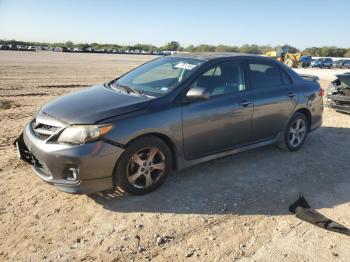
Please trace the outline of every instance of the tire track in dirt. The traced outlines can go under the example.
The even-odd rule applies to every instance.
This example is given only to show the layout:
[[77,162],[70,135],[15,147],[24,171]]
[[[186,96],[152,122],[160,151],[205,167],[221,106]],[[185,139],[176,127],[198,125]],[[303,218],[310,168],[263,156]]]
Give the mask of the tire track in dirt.
[[20,97],[35,96],[46,96],[50,94],[39,92],[34,92],[32,93],[28,93],[12,94],[0,94],[0,97]]
[[[239,216],[230,214],[228,215],[224,215],[219,218],[217,218],[204,225],[199,225],[192,228],[186,232],[175,236],[171,236],[172,240],[167,243],[166,249],[164,249],[164,245],[156,245],[153,238],[149,238],[141,241],[148,243],[154,243],[147,246],[143,252],[141,253],[136,252],[121,258],[125,259],[130,260],[141,258],[138,255],[139,253],[142,258],[150,258],[154,259],[158,256],[167,249],[171,248],[179,244],[184,243],[195,235],[199,235],[203,233],[207,230],[215,226],[218,226],[227,223],[232,219],[236,218]],[[115,258],[118,259],[120,258]]]
[[63,85],[41,85],[37,87],[40,88],[78,88],[85,87],[93,85],[91,84],[85,85],[75,84],[67,84]]

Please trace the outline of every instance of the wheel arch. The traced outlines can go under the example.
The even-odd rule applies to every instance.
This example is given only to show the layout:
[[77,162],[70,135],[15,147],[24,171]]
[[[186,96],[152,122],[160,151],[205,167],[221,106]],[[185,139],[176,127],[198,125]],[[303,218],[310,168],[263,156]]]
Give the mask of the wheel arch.
[[301,108],[296,111],[294,112],[296,113],[300,113],[304,114],[308,121],[308,131],[310,131],[312,122],[312,116],[310,110],[306,108]]

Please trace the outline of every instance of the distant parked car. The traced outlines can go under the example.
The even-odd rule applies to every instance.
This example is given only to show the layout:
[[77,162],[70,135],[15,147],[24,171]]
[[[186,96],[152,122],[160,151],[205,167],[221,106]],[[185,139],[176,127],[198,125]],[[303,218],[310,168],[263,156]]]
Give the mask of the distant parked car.
[[350,60],[345,60],[343,63],[342,69],[343,68],[345,68],[350,69]]
[[90,47],[86,48],[83,48],[83,52],[89,52],[87,53],[95,52],[95,49]]
[[28,47],[24,45],[17,45],[17,49],[20,51],[27,51],[28,49]]
[[75,48],[74,47],[73,52],[83,52],[83,48]]
[[344,63],[346,60],[342,59],[340,59],[333,62],[333,67],[338,68],[342,68]]
[[7,45],[0,45],[0,50],[10,50],[10,47]]
[[18,46],[11,44],[9,45],[8,45],[10,49],[11,50],[19,50],[18,47]]
[[34,46],[30,46],[26,49],[29,51],[36,51],[36,47]]
[[317,67],[321,67],[322,61],[322,59],[316,59],[312,60],[310,65],[312,68]]
[[57,52],[65,52],[67,49],[63,47],[56,47],[52,49],[54,50],[52,51]]
[[330,58],[325,58],[323,61],[323,67],[325,67],[329,68],[333,67],[333,60]]
[[300,59],[300,64],[299,62],[300,67],[305,68],[305,67],[309,67],[311,63],[312,59],[312,57],[310,56],[302,56]]
[[350,66],[350,60],[345,59],[341,59],[333,62],[333,67],[340,68],[348,68],[349,70]]
[[331,68],[333,65],[333,60],[330,58],[320,58],[316,60],[311,62],[311,67],[327,68]]

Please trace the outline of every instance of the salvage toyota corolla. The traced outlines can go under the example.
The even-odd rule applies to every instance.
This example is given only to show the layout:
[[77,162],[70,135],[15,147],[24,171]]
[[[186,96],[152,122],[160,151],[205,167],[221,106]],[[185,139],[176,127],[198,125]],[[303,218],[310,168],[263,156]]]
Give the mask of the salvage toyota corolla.
[[91,193],[117,187],[132,194],[142,194],[150,192],[162,184],[171,170],[178,170],[196,164],[250,149],[271,144],[277,144],[290,151],[295,151],[302,147],[308,133],[321,125],[323,108],[323,92],[318,82],[305,79],[279,62],[266,57],[239,54],[200,53],[196,54],[181,54],[159,58],[145,64],[108,83],[96,86],[58,98],[43,106],[34,119],[27,124],[22,135],[15,141],[20,157],[31,165],[38,176],[47,182],[66,192],[75,193]]

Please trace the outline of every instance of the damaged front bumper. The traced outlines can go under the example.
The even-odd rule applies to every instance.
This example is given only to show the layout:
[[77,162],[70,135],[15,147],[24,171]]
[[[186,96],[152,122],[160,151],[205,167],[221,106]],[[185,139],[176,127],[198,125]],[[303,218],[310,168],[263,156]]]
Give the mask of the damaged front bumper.
[[340,104],[336,102],[330,101],[328,103],[327,101],[327,106],[336,110],[337,111],[345,113],[350,113],[350,104]]
[[85,194],[97,192],[113,188],[113,173],[116,162],[124,150],[120,147],[113,145],[101,140],[91,143],[76,146],[53,143],[47,143],[37,138],[31,129],[30,124],[28,124],[25,129],[22,135],[16,140],[16,144],[20,158],[27,163],[31,165],[35,173],[46,182],[55,186],[62,191],[70,193],[83,193]]
[[329,107],[341,112],[348,113],[350,113],[350,73],[346,73],[342,74],[336,75],[336,79],[330,83],[330,84],[327,91],[327,98],[326,105]]

